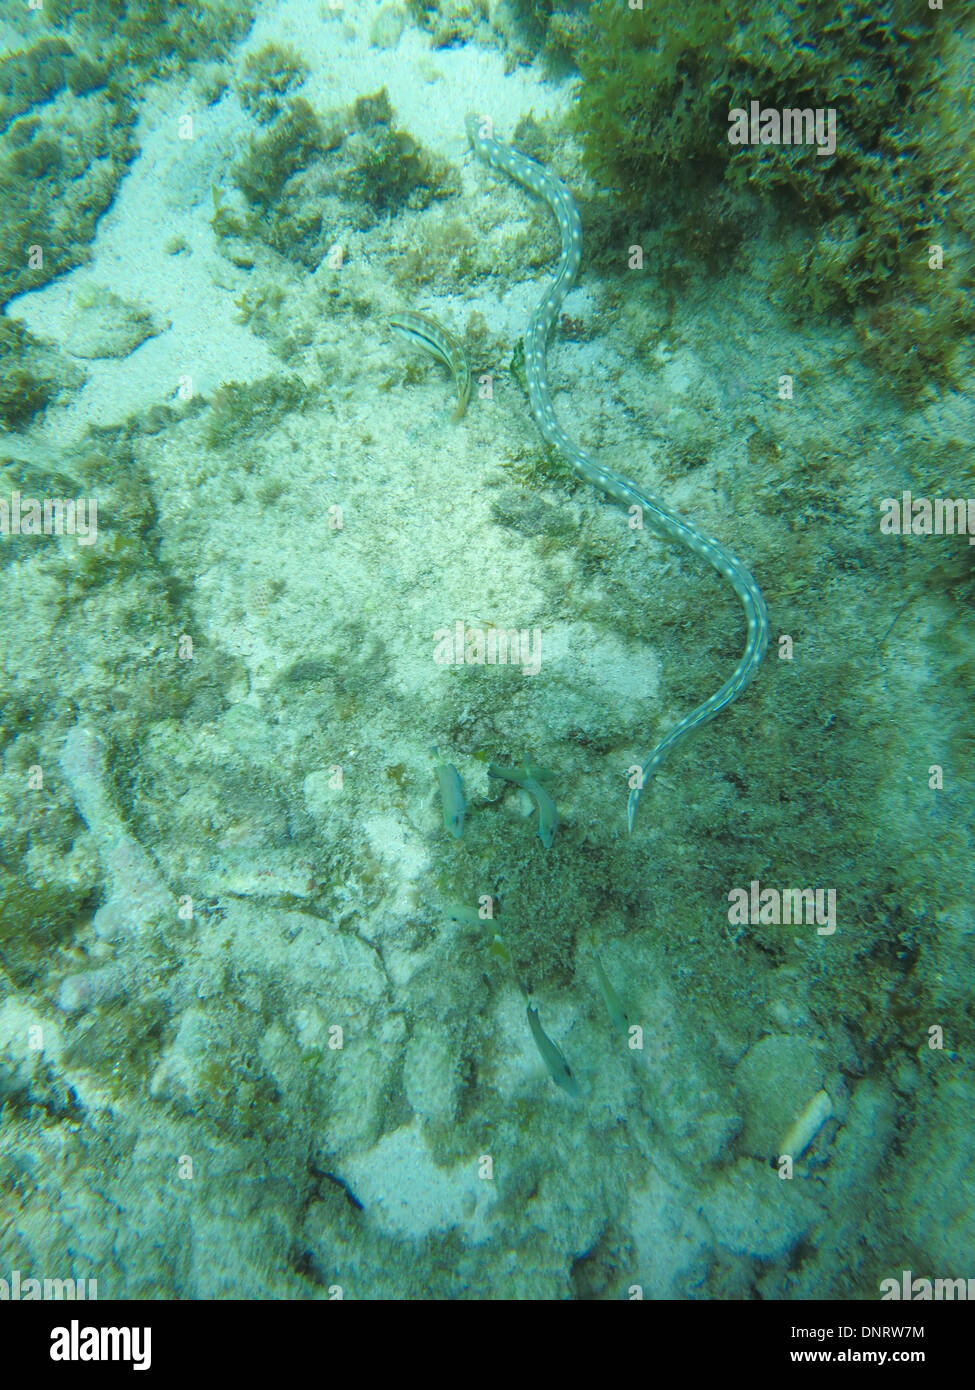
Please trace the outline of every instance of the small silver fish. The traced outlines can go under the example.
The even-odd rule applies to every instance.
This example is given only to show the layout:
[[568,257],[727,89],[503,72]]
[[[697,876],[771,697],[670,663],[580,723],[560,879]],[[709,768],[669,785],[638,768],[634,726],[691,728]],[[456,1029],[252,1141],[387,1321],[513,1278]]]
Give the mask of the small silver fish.
[[446,914],[451,921],[460,925],[471,926],[483,926],[484,920],[477,909],[460,903],[450,903],[446,909]]
[[621,1032],[626,1033],[628,1029],[628,1020],[621,1000],[606,974],[598,956],[594,950],[593,959],[595,964],[598,984],[608,1013],[613,1026]]
[[[544,771],[526,763],[521,768],[509,769],[501,768],[490,762],[487,769],[489,777],[509,781],[521,787],[535,799],[539,812],[538,836],[547,850],[551,847],[559,821],[557,810],[553,798],[531,773]],[[547,777],[552,774],[544,773]]]
[[526,1011],[530,1029],[537,1048],[554,1082],[571,1096],[575,1098],[579,1096],[579,1086],[562,1052],[554,1042],[543,1030],[538,1015],[537,1006],[529,1004]]
[[[435,768],[441,795],[442,811],[444,827],[455,839],[462,837],[466,807],[461,776],[453,765],[441,760]],[[436,746],[431,750],[437,755]]]

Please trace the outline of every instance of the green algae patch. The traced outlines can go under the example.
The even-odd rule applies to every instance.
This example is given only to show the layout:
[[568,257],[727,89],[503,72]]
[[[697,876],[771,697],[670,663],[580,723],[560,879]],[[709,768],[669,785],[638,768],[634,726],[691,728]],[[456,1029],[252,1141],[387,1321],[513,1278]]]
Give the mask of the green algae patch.
[[285,109],[285,98],[292,88],[300,84],[308,75],[309,70],[303,59],[291,47],[268,43],[260,49],[246,56],[235,89],[242,105],[260,122],[266,123],[278,117]]
[[140,78],[173,72],[198,60],[211,61],[226,54],[231,46],[248,34],[254,11],[253,0],[199,0],[195,3],[173,3],[169,0],[46,0],[45,9],[53,25],[86,43],[107,58],[114,73],[127,65],[131,76]]
[[0,422],[6,428],[18,428],[28,424],[33,417],[44,408],[56,393],[57,387],[40,344],[21,324],[16,321],[0,316]]
[[434,156],[396,125],[386,89],[361,97],[347,106],[316,111],[304,97],[289,94],[304,71],[286,51],[270,46],[256,55],[253,71],[237,89],[243,103],[258,122],[230,175],[241,196],[233,207],[220,189],[213,188],[214,215],[210,222],[216,235],[227,243],[226,254],[239,265],[254,265],[260,245],[309,270],[318,268],[326,254],[339,248],[349,225],[367,230],[385,217],[406,209],[420,209],[457,191],[456,171],[445,161]]
[[5,128],[12,120],[28,111],[34,105],[48,101],[67,85],[67,65],[72,56],[71,45],[61,35],[49,35],[43,37],[29,49],[18,51],[0,60],[0,128]]
[[218,387],[213,399],[213,414],[207,429],[206,442],[212,448],[222,449],[255,432],[268,430],[290,411],[303,410],[314,398],[315,394],[299,377],[274,374],[251,383],[225,382]]
[[158,0],[47,0],[43,20],[51,31],[32,39],[31,25],[23,24],[24,47],[0,57],[0,201],[5,211],[0,223],[0,308],[17,294],[37,288],[86,261],[98,219],[110,205],[127,168],[138,152],[135,131],[137,101],[148,79],[172,73],[197,60],[213,61],[244,35],[249,27],[252,7],[220,0],[194,5],[174,5]]
[[[614,188],[622,212],[659,222],[691,208],[701,239],[709,219],[696,217],[722,189],[730,197],[756,199],[787,226],[803,228],[773,271],[773,286],[796,316],[850,313],[862,307],[874,316],[858,326],[867,354],[900,394],[914,399],[930,380],[960,380],[965,364],[952,364],[958,339],[975,326],[971,297],[972,263],[970,239],[975,114],[970,103],[972,21],[899,0],[879,8],[860,0],[797,7],[787,16],[778,3],[698,0],[679,7],[648,0],[641,11],[604,0],[590,12],[588,38],[578,49],[581,84],[572,123],[583,140],[586,165],[600,184]],[[732,110],[750,111],[753,100],[762,110],[835,111],[835,148],[769,142],[732,145],[728,138]],[[695,248],[704,263],[735,251],[724,219],[712,220],[715,244]]]
[[[910,114],[928,88],[923,76],[942,48],[942,32],[931,14],[906,0],[894,0],[882,13],[862,1],[802,7],[786,17],[778,3],[696,0],[678,8],[651,0],[639,11],[604,0],[592,9],[589,39],[578,55],[582,80],[574,122],[583,139],[587,164],[598,179],[613,186],[628,207],[645,210],[725,179],[766,194],[775,189],[790,190],[799,204],[834,212],[868,197],[891,145],[890,133],[906,133]],[[733,146],[728,139],[729,111],[745,108],[757,97],[763,108],[836,108],[839,132],[835,156],[823,158],[804,145]]]
[[137,150],[132,132],[136,111],[122,93],[94,92],[79,99],[63,89],[42,108],[17,117],[0,136],[0,195],[6,212],[0,227],[0,305],[14,295],[38,287],[87,260],[97,220],[110,204],[122,176]]
[[369,225],[379,216],[405,208],[421,209],[454,191],[456,186],[447,163],[431,155],[408,134],[394,127],[394,115],[385,87],[373,95],[361,98],[351,106],[348,117],[349,133],[344,152],[346,159],[337,184],[343,198],[362,205],[362,225]]
[[233,174],[235,182],[248,202],[261,208],[267,208],[278,199],[286,182],[325,146],[317,116],[306,100],[298,98],[290,102],[268,129],[251,136],[247,153],[234,167]]

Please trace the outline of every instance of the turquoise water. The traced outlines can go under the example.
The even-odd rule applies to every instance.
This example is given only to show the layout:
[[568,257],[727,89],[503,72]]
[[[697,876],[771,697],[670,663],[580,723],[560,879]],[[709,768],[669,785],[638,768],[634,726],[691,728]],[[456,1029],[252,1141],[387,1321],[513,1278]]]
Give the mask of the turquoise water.
[[217,3],[195,8],[49,3],[0,13],[0,177],[3,181],[0,587],[0,1295],[18,1298],[71,1278],[102,1298],[875,1300],[904,1279],[969,1280],[972,1243],[971,789],[975,476],[972,465],[971,20],[903,5],[624,5]]

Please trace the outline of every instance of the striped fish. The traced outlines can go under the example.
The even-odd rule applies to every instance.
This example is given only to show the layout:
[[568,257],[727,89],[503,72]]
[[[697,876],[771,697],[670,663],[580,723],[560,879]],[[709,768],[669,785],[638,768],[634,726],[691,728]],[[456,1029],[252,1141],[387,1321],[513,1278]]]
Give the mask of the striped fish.
[[403,311],[390,317],[389,324],[394,330],[408,341],[418,345],[449,368],[454,378],[458,393],[458,403],[451,417],[452,422],[460,420],[464,414],[471,394],[472,382],[470,367],[464,349],[441,324],[431,317],[416,311]]

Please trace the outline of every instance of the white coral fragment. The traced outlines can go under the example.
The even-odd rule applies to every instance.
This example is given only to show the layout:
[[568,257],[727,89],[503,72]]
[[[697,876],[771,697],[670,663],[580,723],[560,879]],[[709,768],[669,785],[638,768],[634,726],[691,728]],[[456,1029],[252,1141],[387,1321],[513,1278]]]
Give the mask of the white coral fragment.
[[780,1156],[788,1155],[795,1161],[802,1157],[826,1122],[834,1113],[833,1106],[829,1096],[825,1090],[821,1090],[815,1094],[789,1128],[779,1147],[778,1152]]

